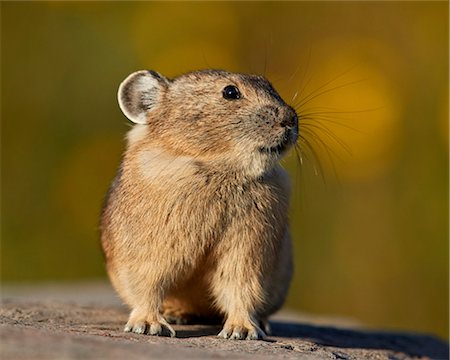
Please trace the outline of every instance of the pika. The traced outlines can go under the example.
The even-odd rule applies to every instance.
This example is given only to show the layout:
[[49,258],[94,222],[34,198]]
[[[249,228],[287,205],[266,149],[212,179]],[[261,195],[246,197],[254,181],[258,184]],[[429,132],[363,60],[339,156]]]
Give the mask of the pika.
[[263,339],[269,331],[268,317],[283,305],[292,275],[291,241],[288,228],[289,178],[278,162],[298,138],[298,118],[294,109],[286,104],[267,79],[261,76],[233,73],[220,70],[200,70],[169,79],[154,71],[138,71],[128,76],[121,84],[118,91],[119,106],[127,118],[135,124],[127,135],[127,143],[119,170],[107,194],[101,217],[101,240],[108,274],[115,290],[132,311],[124,331],[142,334],[176,336],[170,323],[187,323],[196,319],[221,319],[223,324],[219,337],[234,339]]

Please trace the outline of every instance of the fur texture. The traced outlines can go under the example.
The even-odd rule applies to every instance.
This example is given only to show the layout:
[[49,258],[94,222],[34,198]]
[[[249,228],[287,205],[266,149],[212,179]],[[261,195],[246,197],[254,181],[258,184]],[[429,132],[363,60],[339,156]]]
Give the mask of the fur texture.
[[[219,336],[237,339],[256,339],[264,337],[268,316],[280,308],[285,299],[292,272],[291,245],[288,228],[289,180],[277,161],[297,139],[298,121],[294,110],[284,102],[264,77],[208,70],[185,74],[173,80],[169,80],[154,72],[140,71],[129,76],[120,87],[119,100],[122,110],[137,125],[128,133],[126,149],[120,169],[108,193],[101,219],[101,237],[108,273],[115,289],[132,310],[124,330],[155,335],[175,335],[168,322],[185,323],[197,318],[224,319],[224,326]],[[241,94],[239,99],[225,99],[221,91],[228,85],[236,86]]]

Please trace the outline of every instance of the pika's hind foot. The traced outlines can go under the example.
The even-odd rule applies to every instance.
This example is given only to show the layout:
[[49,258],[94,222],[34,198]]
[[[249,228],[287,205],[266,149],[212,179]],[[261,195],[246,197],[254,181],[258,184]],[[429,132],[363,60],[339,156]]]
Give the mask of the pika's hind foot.
[[227,339],[248,340],[258,340],[265,339],[266,335],[263,330],[256,325],[248,322],[241,324],[229,324],[225,323],[224,327],[220,333],[216,336]]
[[125,332],[133,332],[137,334],[144,334],[156,336],[166,336],[175,337],[176,333],[166,320],[160,316],[155,318],[156,317],[149,317],[143,318],[137,317],[132,313],[124,329]]
[[192,315],[183,313],[174,312],[168,311],[163,312],[163,316],[169,324],[183,325],[192,324],[194,323],[194,318]]

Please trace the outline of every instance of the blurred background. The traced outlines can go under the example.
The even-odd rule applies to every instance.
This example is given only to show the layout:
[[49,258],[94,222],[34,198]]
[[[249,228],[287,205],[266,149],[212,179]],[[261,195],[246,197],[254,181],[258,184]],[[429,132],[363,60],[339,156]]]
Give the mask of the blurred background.
[[115,101],[118,84],[130,73],[139,69],[154,69],[169,77],[200,68],[221,68],[231,71],[265,74],[287,102],[297,105],[305,136],[313,150],[303,143],[302,165],[293,152],[282,162],[290,173],[294,187],[291,214],[296,270],[286,307],[306,312],[351,317],[371,326],[413,330],[448,336],[448,16],[448,2],[294,2],[282,3],[194,2],[1,2],[1,208],[1,275],[3,284],[60,281],[67,282],[106,278],[98,240],[97,224],[102,200],[119,163],[125,133],[130,127]]

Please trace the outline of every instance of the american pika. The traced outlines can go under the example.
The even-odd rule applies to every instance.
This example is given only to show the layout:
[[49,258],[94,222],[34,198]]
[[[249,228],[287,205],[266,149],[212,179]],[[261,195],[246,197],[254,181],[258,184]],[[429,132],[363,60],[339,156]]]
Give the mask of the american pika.
[[119,105],[126,117],[136,124],[127,134],[127,144],[119,170],[107,196],[101,219],[101,240],[106,260],[107,271],[115,289],[132,311],[124,330],[139,333],[176,336],[169,323],[185,323],[196,318],[220,318],[225,322],[219,337],[235,339],[261,339],[268,333],[268,316],[280,308],[285,299],[292,274],[291,243],[288,226],[289,179],[279,164],[280,159],[298,138],[298,119],[295,110],[286,104],[268,81],[262,76],[240,74],[217,70],[204,70],[185,74],[171,80],[153,71],[138,71],[127,77],[118,88]]

